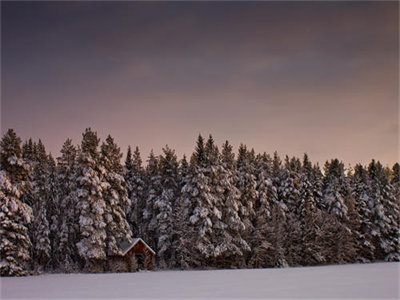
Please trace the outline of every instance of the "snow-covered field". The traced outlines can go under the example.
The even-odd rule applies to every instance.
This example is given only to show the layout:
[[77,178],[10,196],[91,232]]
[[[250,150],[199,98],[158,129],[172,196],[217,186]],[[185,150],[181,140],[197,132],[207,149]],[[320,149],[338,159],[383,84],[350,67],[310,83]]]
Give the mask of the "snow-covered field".
[[229,270],[203,271],[162,271],[114,274],[59,274],[35,276],[20,278],[1,278],[1,298],[71,298],[75,299],[90,298],[243,298],[371,298],[379,299],[386,298],[399,298],[399,263],[376,263],[374,264],[365,264],[277,269]]

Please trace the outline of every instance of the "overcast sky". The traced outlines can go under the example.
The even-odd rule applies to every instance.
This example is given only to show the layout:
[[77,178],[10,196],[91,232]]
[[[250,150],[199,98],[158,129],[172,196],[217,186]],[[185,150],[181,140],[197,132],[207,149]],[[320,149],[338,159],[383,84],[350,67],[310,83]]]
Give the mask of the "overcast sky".
[[93,127],[103,139],[110,133],[125,152],[128,145],[139,146],[145,160],[151,148],[159,155],[165,143],[176,150],[178,155],[191,154],[198,134],[213,135],[219,145],[227,138],[236,148],[241,141],[259,152],[286,154],[300,156],[306,151],[314,162],[337,157],[347,163],[367,163],[374,158],[391,165],[398,160],[398,79],[399,56],[398,47],[398,2],[388,2],[136,2],[2,2],[2,70],[1,125],[2,133],[11,127],[23,138],[41,138],[49,150],[57,156],[64,141],[69,137],[78,145],[85,127]]

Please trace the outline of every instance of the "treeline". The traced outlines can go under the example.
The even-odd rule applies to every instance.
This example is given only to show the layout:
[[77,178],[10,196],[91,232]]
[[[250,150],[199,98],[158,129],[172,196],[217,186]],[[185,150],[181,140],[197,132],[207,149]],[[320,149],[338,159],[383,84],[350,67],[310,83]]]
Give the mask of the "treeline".
[[396,163],[391,170],[374,160],[366,167],[359,164],[348,170],[338,159],[327,161],[322,170],[305,155],[302,159],[286,157],[283,161],[278,155],[258,154],[241,144],[236,158],[230,143],[225,142],[219,150],[211,136],[205,141],[200,135],[189,161],[184,157],[179,161],[174,151],[167,146],[159,157],[151,153],[144,167],[138,147],[133,152],[129,148],[123,164],[121,150],[110,135],[101,143],[96,133],[89,128],[83,134],[80,146],[73,145],[70,139],[65,142],[57,159],[48,154],[42,142],[22,141],[11,128],[0,141],[0,234],[1,276],[13,276],[24,275],[32,271],[91,272],[106,272],[107,254],[120,254],[119,241],[141,236],[156,252],[156,266],[161,269],[285,267],[357,262],[372,262],[378,260],[399,261],[399,248],[400,165]]

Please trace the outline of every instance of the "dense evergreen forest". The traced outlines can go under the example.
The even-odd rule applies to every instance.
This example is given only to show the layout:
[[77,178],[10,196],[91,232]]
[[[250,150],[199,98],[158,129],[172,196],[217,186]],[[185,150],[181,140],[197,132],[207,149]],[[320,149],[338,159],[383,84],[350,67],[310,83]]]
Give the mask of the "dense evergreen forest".
[[124,162],[120,149],[111,136],[101,143],[96,133],[89,128],[84,131],[80,146],[74,145],[69,138],[61,148],[61,155],[55,159],[47,153],[43,142],[28,140],[23,143],[11,128],[2,138],[0,145],[0,270],[1,276],[16,276],[39,272],[103,272],[108,253],[119,253],[118,241],[141,236],[156,252],[156,266],[160,269],[253,268],[299,266],[399,260],[399,241],[400,167],[397,162],[391,170],[373,159],[367,167],[359,164],[347,169],[338,159],[327,160],[322,169],[311,162],[306,154],[302,159],[287,156],[282,160],[276,152],[271,156],[265,153],[258,154],[241,144],[236,155],[227,141],[219,149],[211,136],[206,140],[199,136],[193,153],[188,161],[185,156],[179,161],[174,150],[166,146],[159,157],[150,152],[145,166],[138,148],[128,150]]

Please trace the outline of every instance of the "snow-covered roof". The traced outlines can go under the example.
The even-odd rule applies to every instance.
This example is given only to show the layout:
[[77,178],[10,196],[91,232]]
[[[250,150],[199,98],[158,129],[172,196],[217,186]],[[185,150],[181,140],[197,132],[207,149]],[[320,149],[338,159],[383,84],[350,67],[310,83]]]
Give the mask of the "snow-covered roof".
[[153,255],[155,255],[155,251],[143,240],[140,238],[134,238],[131,240],[124,240],[120,242],[119,246],[121,250],[121,255],[123,256],[127,254],[136,244],[140,241],[148,248]]

